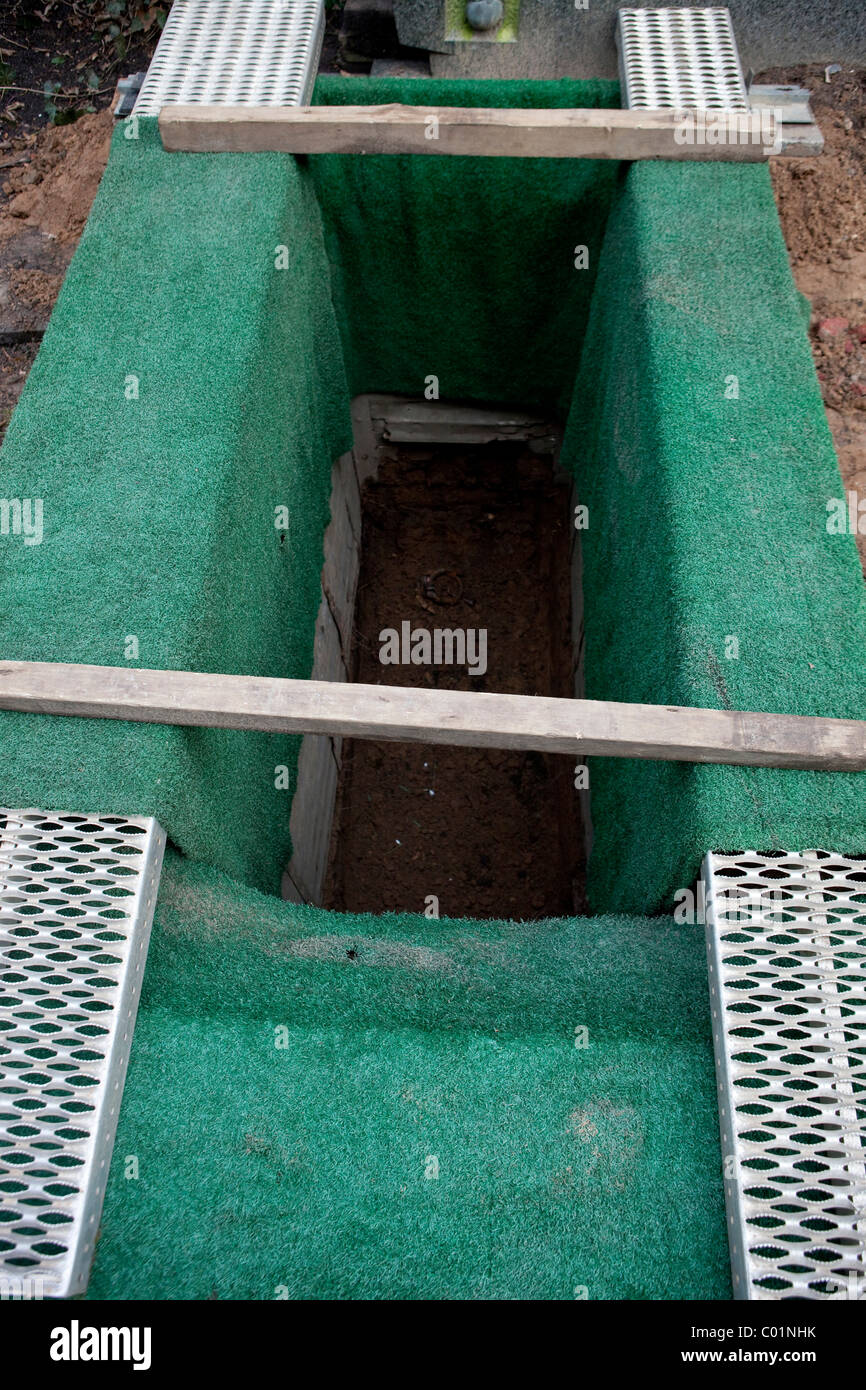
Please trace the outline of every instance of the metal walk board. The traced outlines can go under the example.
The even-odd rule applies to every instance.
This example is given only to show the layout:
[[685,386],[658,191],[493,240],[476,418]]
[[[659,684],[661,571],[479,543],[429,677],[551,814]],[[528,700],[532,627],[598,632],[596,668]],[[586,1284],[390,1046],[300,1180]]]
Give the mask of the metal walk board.
[[708,959],[728,1231],[735,1298],[866,1299],[866,861],[819,850],[800,853],[708,855],[704,862]]
[[324,0],[175,0],[132,113],[136,116],[156,116],[166,103],[262,106],[308,105],[317,71],[324,30]]
[[36,810],[4,810],[0,812],[0,1294],[71,1296],[85,1290],[94,1251],[150,935],[166,834],[152,818],[49,813]]
[[730,16],[726,8],[638,9],[624,8],[617,11],[617,41],[622,105],[627,108],[651,110],[672,109],[681,113],[700,109],[717,123],[736,119],[725,113],[738,112],[736,130],[739,143],[743,143],[746,133],[762,131],[771,116],[775,119],[778,146],[773,153],[794,156],[820,155],[825,141],[810,109],[808,89],[785,86],[746,86]]
[[625,8],[618,11],[617,32],[623,107],[648,109],[671,108],[678,110],[691,108],[747,110],[748,100],[729,12],[726,8],[641,9]]

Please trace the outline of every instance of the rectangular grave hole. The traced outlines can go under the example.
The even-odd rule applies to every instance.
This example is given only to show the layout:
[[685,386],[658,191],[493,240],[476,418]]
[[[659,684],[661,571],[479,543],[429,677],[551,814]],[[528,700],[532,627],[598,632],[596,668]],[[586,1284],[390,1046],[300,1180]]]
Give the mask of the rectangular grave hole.
[[[353,682],[567,697],[575,694],[575,652],[572,593],[579,588],[570,482],[556,472],[551,438],[382,444],[360,488],[360,553],[347,673]],[[327,908],[346,911],[431,911],[443,916],[528,919],[585,911],[586,794],[575,790],[575,757],[532,752],[344,739],[330,747],[338,767],[327,869],[319,899]],[[332,574],[323,585],[337,609],[340,578]],[[341,564],[332,547],[326,568]]]

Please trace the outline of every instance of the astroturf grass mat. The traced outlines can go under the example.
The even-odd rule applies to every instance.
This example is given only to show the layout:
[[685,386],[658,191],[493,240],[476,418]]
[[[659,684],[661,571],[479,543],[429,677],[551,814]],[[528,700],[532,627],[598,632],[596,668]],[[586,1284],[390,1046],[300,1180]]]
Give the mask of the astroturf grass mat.
[[168,853],[89,1296],[93,1298],[724,1298],[730,1295],[713,1066],[702,931],[663,919],[606,918],[514,923],[341,915],[282,903]]

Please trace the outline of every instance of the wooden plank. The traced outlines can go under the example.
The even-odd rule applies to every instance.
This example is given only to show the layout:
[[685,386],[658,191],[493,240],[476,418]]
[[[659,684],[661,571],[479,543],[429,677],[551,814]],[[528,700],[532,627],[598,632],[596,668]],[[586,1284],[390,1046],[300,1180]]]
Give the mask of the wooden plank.
[[327,682],[341,682],[348,681],[348,671],[344,661],[341,636],[326,595],[323,594],[316,620],[313,667],[311,675],[312,680]]
[[[583,586],[582,532],[574,526],[573,519],[580,499],[577,483],[572,479],[570,512],[571,522],[570,570],[571,596],[571,638],[573,689],[575,699],[583,700],[585,696],[585,632]],[[585,860],[588,862],[592,851],[594,835],[592,816],[591,787],[576,787],[580,816]],[[579,754],[575,766],[584,761]]]
[[293,880],[288,870],[284,868],[281,878],[281,896],[284,901],[289,901],[299,905],[307,903],[308,900],[304,893]]
[[359,489],[359,494],[365,482],[377,473],[379,461],[379,440],[371,415],[371,396],[365,394],[354,397],[351,403],[351,412],[353,431],[353,456]]
[[357,478],[351,455],[344,455],[332,468],[332,488],[330,501],[331,519],[324,533],[323,544],[324,561],[321,579],[323,592],[329,604],[339,630],[344,662],[348,670],[351,651],[356,589],[359,574],[361,515]]
[[382,419],[386,427],[386,437],[392,437],[394,431],[404,427],[423,428],[438,428],[444,424],[459,429],[465,427],[486,429],[491,439],[514,436],[525,438],[550,428],[544,416],[515,410],[468,406],[444,400],[429,401],[425,399],[395,396],[371,396],[371,411],[376,419]]
[[255,152],[452,155],[506,157],[556,157],[630,160],[647,158],[746,161],[763,161],[775,139],[775,122],[768,114],[758,142],[713,144],[679,142],[675,135],[682,130],[682,114],[672,110],[604,109],[512,109],[409,106],[394,104],[376,106],[254,107],[167,104],[161,109],[159,124],[165,150],[200,152]]
[[338,769],[331,737],[309,734],[303,739],[299,755],[297,788],[292,801],[290,827],[293,853],[287,871],[291,883],[305,902],[321,903],[326,872],[337,786]]
[[[348,452],[334,462],[331,478],[331,520],[324,534],[324,561],[321,580],[323,592],[316,623],[312,680],[324,682],[346,682],[348,678],[347,662],[350,653],[355,594],[358,576],[361,523],[360,496],[353,455]],[[282,879],[283,896],[291,901],[321,903],[324,887],[343,741],[339,736],[305,734],[299,752],[296,788],[292,799],[290,825],[293,853]]]
[[0,709],[206,727],[298,733],[328,733],[352,737],[711,763],[853,771],[866,768],[866,721],[497,694],[317,682],[237,675],[224,675],[52,663],[0,661]]
[[[410,399],[395,396],[385,405],[386,397],[371,398],[371,416],[382,423],[384,440],[391,443],[413,443],[482,444],[497,441],[547,439],[550,452],[554,452],[558,444],[556,428],[542,417],[524,412],[470,407],[443,401],[428,401],[416,398]],[[375,409],[373,400],[379,403]]]

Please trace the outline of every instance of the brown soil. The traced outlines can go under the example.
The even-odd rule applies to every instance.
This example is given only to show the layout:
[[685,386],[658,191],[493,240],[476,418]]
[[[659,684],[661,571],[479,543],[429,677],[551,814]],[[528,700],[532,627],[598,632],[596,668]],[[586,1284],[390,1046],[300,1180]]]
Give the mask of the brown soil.
[[76,243],[81,234],[107,162],[114,119],[109,109],[85,115],[71,125],[51,126],[41,132],[30,132],[4,143],[5,159],[16,157],[23,161],[8,168],[2,184],[3,204],[0,210],[0,234],[4,239],[25,225],[36,226],[47,235],[63,243]]
[[39,347],[39,339],[8,346],[0,346],[0,440],[1,442],[13,410],[18,400]]
[[[797,286],[812,303],[810,335],[817,371],[845,487],[866,493],[866,71],[844,67],[827,80],[823,66],[764,73],[759,81],[793,83],[810,89],[812,110],[826,139],[823,155],[812,159],[779,158],[771,161],[771,172],[781,221]],[[866,536],[858,536],[861,559],[866,572]]]
[[[478,447],[401,448],[386,462],[364,495],[362,564],[356,618],[356,680],[363,683],[566,696],[572,694],[569,562],[569,490],[553,478],[551,462],[513,444]],[[522,752],[359,741],[344,744],[343,771],[333,841],[338,857],[332,866],[326,904],[347,911],[424,911],[427,895],[438,897],[441,916],[534,918],[582,909],[582,867],[577,858],[581,838],[573,780],[574,759]],[[379,633],[409,620],[413,628],[486,628],[489,659],[486,674],[475,676],[456,666],[381,665]]]
[[82,117],[75,124],[22,133],[0,146],[8,163],[0,190],[0,441],[36,353],[107,162],[113,119],[109,109]]
[[755,80],[764,83],[786,83],[808,88],[811,94],[810,104],[825,141],[823,154],[814,158],[777,158],[770,162],[774,187],[792,264],[836,266],[858,252],[866,251],[866,72],[848,68],[825,79],[825,68],[812,66],[782,71],[773,69]]

